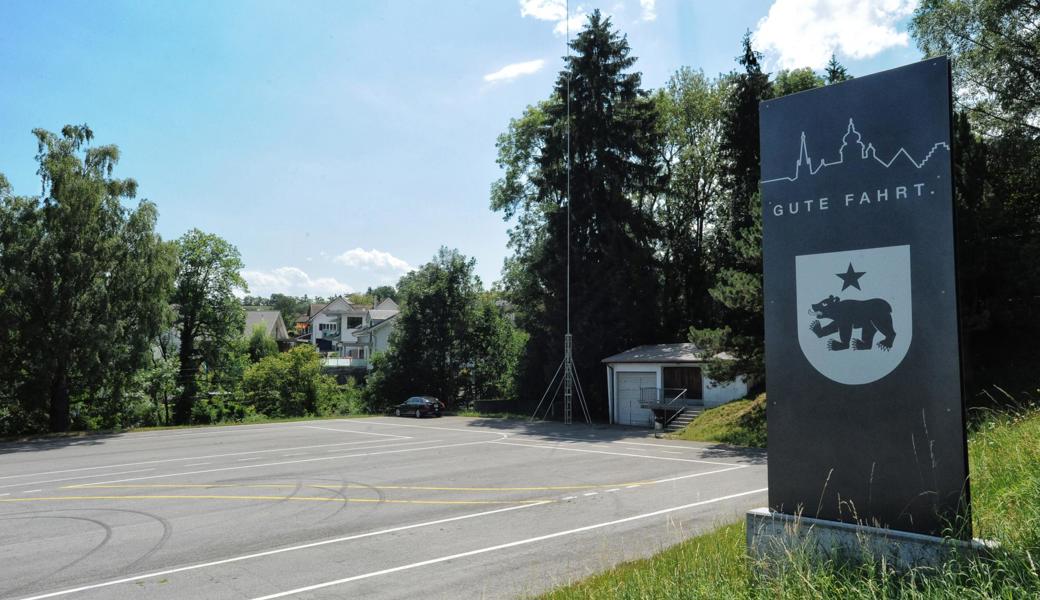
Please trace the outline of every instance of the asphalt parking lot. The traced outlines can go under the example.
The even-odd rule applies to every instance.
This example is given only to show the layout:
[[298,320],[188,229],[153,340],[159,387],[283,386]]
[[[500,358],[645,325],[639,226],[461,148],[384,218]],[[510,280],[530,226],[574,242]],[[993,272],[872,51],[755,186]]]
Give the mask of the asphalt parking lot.
[[0,445],[0,598],[148,599],[393,598],[511,598],[534,594],[629,559],[645,556],[694,534],[741,517],[745,510],[766,504],[765,454],[720,446],[653,439],[646,430],[446,417],[423,420],[383,417],[120,434]]

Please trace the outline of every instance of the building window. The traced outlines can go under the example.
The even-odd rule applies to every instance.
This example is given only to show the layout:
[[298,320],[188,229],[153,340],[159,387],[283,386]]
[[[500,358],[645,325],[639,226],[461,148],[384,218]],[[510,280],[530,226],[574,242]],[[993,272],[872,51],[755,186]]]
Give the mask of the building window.
[[346,320],[347,321],[346,325],[347,329],[354,329],[358,328],[362,326],[363,321],[362,317],[347,317]]
[[319,331],[324,331],[333,332],[338,330],[338,325],[335,323],[319,323]]

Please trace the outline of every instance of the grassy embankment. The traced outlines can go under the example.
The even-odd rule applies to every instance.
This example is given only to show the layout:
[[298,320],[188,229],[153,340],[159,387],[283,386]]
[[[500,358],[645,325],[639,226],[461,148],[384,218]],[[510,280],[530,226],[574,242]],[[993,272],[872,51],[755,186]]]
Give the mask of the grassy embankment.
[[671,438],[692,441],[719,442],[736,445],[762,448],[766,447],[766,395],[762,394],[755,398],[734,401],[706,411],[699,416],[683,430],[674,434]]
[[[731,524],[668,549],[649,559],[631,562],[544,595],[545,600],[565,600],[603,598],[637,599],[773,599],[846,598],[865,599],[898,598],[927,599],[1040,598],[1040,410],[1035,407],[1012,414],[989,413],[977,421],[968,437],[975,536],[998,541],[1002,548],[991,558],[951,562],[936,570],[920,570],[898,576],[874,565],[851,567],[814,563],[797,557],[778,575],[765,580],[754,576],[751,561],[745,555],[744,523]],[[706,412],[679,438],[709,441],[764,440],[764,432],[740,431],[742,422],[753,426],[760,421],[756,405],[765,399],[761,397]]]

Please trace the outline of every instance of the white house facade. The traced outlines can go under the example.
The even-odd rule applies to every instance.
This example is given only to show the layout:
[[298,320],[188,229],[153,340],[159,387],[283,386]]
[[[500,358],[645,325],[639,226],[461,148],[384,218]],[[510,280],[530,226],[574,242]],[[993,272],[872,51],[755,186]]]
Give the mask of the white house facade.
[[370,357],[388,350],[390,346],[390,337],[396,323],[397,313],[368,327],[357,331],[355,335],[358,341],[364,347],[366,355]]
[[373,352],[373,346],[367,335],[359,338],[358,333],[393,317],[399,312],[399,307],[389,298],[383,300],[372,308],[354,305],[344,298],[339,297],[312,312],[297,340],[312,344],[330,361],[334,362],[335,366],[352,367],[366,367]]
[[693,344],[682,343],[638,346],[602,360],[606,368],[610,422],[623,425],[652,426],[655,418],[654,408],[663,406],[709,408],[746,396],[747,386],[743,378],[726,382],[715,382],[704,374],[705,355]]

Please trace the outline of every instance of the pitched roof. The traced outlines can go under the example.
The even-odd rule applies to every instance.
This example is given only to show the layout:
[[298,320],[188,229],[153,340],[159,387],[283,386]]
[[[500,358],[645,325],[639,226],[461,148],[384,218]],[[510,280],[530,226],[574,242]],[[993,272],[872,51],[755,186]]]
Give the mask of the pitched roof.
[[245,318],[244,335],[247,336],[251,334],[255,327],[262,326],[266,333],[277,339],[286,339],[285,327],[283,322],[279,328],[279,324],[282,320],[280,311],[246,311]]
[[392,322],[392,321],[400,312],[396,312],[387,318],[377,321],[373,318],[373,322],[368,326],[354,331],[355,336],[366,334],[382,327]]
[[389,297],[383,299],[379,302],[373,307],[376,310],[399,310],[399,305],[390,298]]
[[[600,362],[606,363],[683,363],[704,362],[708,358],[703,350],[691,343],[674,343],[672,344],[655,344],[638,346],[606,358]],[[719,354],[718,358],[731,358],[727,355]]]

